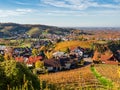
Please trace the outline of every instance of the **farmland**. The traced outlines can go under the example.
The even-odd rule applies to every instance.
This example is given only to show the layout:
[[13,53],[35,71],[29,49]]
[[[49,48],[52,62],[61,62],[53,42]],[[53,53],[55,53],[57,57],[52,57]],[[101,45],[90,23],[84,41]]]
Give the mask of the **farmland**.
[[[41,75],[39,76],[40,80],[45,81],[49,84],[51,84],[51,83],[55,85],[61,90],[60,88],[68,90],[77,90],[75,89],[81,90],[85,89],[86,90],[90,89],[95,90],[110,90],[108,89],[113,90],[113,89],[115,90],[119,90],[120,86],[120,81],[118,71],[118,66],[114,65],[101,64],[99,65],[95,65],[94,67],[99,74],[101,78],[102,79],[97,78],[90,69],[91,68],[90,65],[83,67],[67,71],[63,71],[54,73],[50,73],[45,75]],[[111,83],[111,85],[114,85],[112,86],[107,86],[109,87],[105,86],[109,83]],[[107,82],[106,84],[104,83]]]
[[119,71],[120,67],[115,65],[111,65],[102,64],[98,65],[95,65],[96,70],[103,76],[109,78],[111,80],[112,80],[113,83],[114,81],[114,85],[118,88],[119,87],[120,89],[120,76]]

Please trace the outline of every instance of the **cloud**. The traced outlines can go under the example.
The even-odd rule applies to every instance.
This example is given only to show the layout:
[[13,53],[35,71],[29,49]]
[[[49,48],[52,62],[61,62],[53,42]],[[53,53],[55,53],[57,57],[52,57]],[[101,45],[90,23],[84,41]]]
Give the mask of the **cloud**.
[[[43,2],[45,4],[50,5],[56,7],[67,8],[74,9],[78,9],[82,10],[88,8],[88,4],[90,3],[86,2],[86,0],[61,0],[63,1],[57,0],[41,0],[41,2]],[[86,5],[85,6],[85,4],[86,4]]]
[[0,17],[6,17],[15,16],[26,15],[26,14],[34,12],[34,10],[30,9],[17,9],[13,10],[0,10]]
[[[106,3],[104,4],[94,0],[40,0],[41,2],[41,3],[52,6],[60,8],[65,8],[77,10],[83,10],[87,9],[91,7],[94,7],[97,8],[95,7],[100,8],[109,8],[113,9],[111,8],[115,9],[120,8],[120,5],[115,5],[110,3]],[[116,1],[120,1],[120,0],[116,0]]]
[[105,10],[91,11],[86,11],[88,12],[84,11],[80,11],[68,10],[70,11],[64,10],[56,10],[54,11],[48,10],[43,12],[45,13],[42,15],[46,16],[44,15],[51,16],[79,16],[77,17],[82,16],[113,16],[120,15],[120,10]]
[[61,10],[57,10],[53,11],[46,11],[44,12],[48,14],[46,15],[57,16],[77,16],[78,14],[82,16],[84,16],[88,13],[84,12],[82,12],[70,10],[71,11]]
[[17,1],[14,1],[14,3],[21,5],[32,5],[29,3],[25,3]]

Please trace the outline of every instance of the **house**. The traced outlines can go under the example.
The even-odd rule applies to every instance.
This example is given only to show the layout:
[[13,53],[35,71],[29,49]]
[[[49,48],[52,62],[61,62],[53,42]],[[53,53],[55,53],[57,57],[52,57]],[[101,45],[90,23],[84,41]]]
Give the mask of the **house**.
[[6,47],[7,46],[1,45],[0,46],[0,54],[4,55],[5,51],[4,51]]
[[42,57],[40,56],[31,56],[29,57],[27,62],[33,63],[33,64],[37,61],[42,59]]
[[53,55],[53,57],[58,58],[56,57],[61,57],[65,55],[64,52],[56,51],[58,52],[54,52]]
[[31,49],[27,47],[23,48],[19,47],[18,48],[14,48],[13,51],[13,55],[16,56],[17,56],[30,57],[31,55]]
[[22,57],[15,57],[15,59],[18,63],[19,62],[23,63],[24,62],[24,58]]
[[4,55],[4,50],[0,50],[0,54],[3,55]]
[[76,54],[77,57],[83,57],[83,53],[84,55],[83,51],[84,51],[82,48],[78,47],[72,50],[71,51],[70,53]]
[[0,50],[5,50],[6,48],[6,46],[2,45],[0,45]]
[[84,54],[83,56],[84,58],[88,58],[90,56],[88,54]]
[[72,67],[76,67],[76,66],[78,62],[78,58],[77,58],[73,56],[68,57],[64,56],[62,57],[61,57],[58,59],[61,65],[61,68],[64,69],[71,69]]
[[15,60],[18,62],[24,63],[29,67],[33,67],[36,62],[36,61],[41,60],[42,60],[42,57],[40,56],[31,56],[28,58],[29,57],[17,56],[19,57],[15,57]]
[[76,48],[73,48],[75,49],[71,50],[70,54],[70,58],[74,56],[74,58],[76,59],[75,62],[77,59],[77,62],[81,62],[82,57],[83,59],[84,53],[84,49],[79,47]]
[[93,51],[88,48],[86,48],[84,49],[84,53],[83,57],[86,58],[93,56]]
[[57,71],[66,69],[70,69],[72,64],[76,63],[75,62],[74,59],[71,59],[67,57],[60,57],[56,59],[53,58],[53,59],[44,60],[44,63],[45,67],[49,70],[47,71]]
[[94,54],[93,58],[93,62],[97,63],[101,63],[112,64],[117,64],[117,61],[113,53],[109,51],[103,52],[105,53],[100,53],[97,51],[95,51]]
[[49,71],[56,71],[61,70],[61,66],[60,62],[56,59],[46,59],[48,60],[44,60],[44,65],[47,69]]
[[69,57],[71,63],[71,67],[69,68],[76,68],[79,63],[80,65],[82,58],[83,57],[77,57],[76,54],[70,54]]

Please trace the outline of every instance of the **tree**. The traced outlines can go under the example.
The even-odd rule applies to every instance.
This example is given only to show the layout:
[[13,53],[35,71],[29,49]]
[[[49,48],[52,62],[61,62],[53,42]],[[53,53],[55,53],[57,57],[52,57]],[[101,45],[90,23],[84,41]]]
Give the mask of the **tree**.
[[[33,90],[32,89],[33,86],[34,90],[40,90],[40,83],[38,78],[36,78],[38,77],[34,75],[24,64],[17,62],[14,60],[8,60],[0,63],[0,67],[2,67],[3,74],[2,75],[3,76],[5,77],[2,77],[6,79],[2,81],[5,81],[3,82],[2,83],[0,79],[0,86],[1,84],[5,86],[1,89],[4,90],[8,90],[6,89],[7,87],[8,84],[10,88],[17,87],[15,86],[20,87],[18,86],[25,84],[23,83],[28,83],[27,85],[29,90]],[[26,79],[25,81],[24,79],[25,75],[26,76],[25,80]],[[1,77],[1,73],[0,73],[0,77]],[[32,88],[31,86],[32,84]],[[0,71],[1,72],[1,69]]]
[[70,53],[70,49],[67,47],[65,51],[65,53]]
[[32,71],[36,74],[47,73],[47,70],[45,69],[44,62],[42,61],[37,61],[35,64],[35,69]]
[[12,60],[13,58],[11,54],[5,53],[4,58],[6,60]]
[[12,47],[8,47],[5,49],[5,53],[4,58],[6,60],[12,60],[14,58],[12,56],[13,52],[13,48]]
[[59,43],[63,40],[60,38],[55,41],[58,43]]
[[37,61],[35,64],[35,68],[44,68],[44,62],[42,61]]
[[53,55],[53,51],[47,51],[46,50],[45,55],[48,59],[51,59],[53,57],[52,53]]
[[3,61],[4,61],[4,56],[0,54],[0,62]]
[[38,54],[38,50],[37,49],[33,49],[32,51],[32,55],[35,56],[39,55]]
[[43,50],[41,50],[39,54],[41,56],[44,58],[45,58],[45,54]]
[[4,89],[6,86],[6,77],[4,73],[3,67],[0,66],[0,90],[6,90]]

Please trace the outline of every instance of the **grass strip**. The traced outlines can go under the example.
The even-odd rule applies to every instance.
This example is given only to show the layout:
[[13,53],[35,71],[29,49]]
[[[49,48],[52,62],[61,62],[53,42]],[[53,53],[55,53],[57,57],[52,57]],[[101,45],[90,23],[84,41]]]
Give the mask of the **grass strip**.
[[105,87],[113,88],[113,82],[100,74],[100,73],[97,72],[94,66],[92,66],[91,69],[92,72],[102,85],[107,86]]

